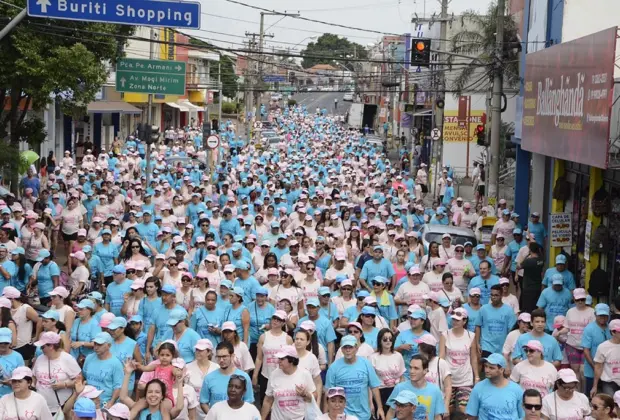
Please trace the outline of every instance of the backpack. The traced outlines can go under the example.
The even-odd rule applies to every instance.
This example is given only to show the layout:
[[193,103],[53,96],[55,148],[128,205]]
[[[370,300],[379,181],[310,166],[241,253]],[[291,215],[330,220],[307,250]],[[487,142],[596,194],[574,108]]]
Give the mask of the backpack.
[[607,273],[599,266],[597,269],[593,270],[591,274],[588,292],[592,297],[596,297],[607,296],[609,292],[610,286],[610,282]]
[[597,217],[600,217],[609,213],[611,208],[611,202],[608,193],[602,186],[600,189],[595,192],[592,198],[592,206],[591,204],[593,214]]
[[591,239],[590,244],[590,248],[591,252],[604,253],[608,253],[612,245],[611,239],[608,228],[601,224],[596,229]]
[[569,199],[571,190],[570,189],[570,184],[565,176],[560,176],[557,180],[553,190],[553,194],[552,195],[554,199],[561,201],[565,201]]

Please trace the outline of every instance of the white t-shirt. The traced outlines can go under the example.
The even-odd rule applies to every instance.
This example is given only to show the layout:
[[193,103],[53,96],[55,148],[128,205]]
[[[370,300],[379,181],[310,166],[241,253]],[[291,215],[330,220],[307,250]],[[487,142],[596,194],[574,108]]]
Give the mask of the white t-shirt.
[[595,321],[596,317],[594,309],[586,306],[584,310],[580,310],[575,307],[568,309],[563,326],[564,328],[568,328],[567,339],[567,344],[572,347],[581,349],[582,348],[580,344],[584,328],[591,322]]
[[620,344],[615,344],[608,340],[598,346],[594,359],[595,363],[603,363],[603,371],[600,380],[607,382],[614,382],[620,386]]
[[422,297],[430,292],[430,287],[426,283],[422,282],[416,285],[414,285],[409,281],[402,284],[398,290],[395,297],[400,300],[407,302],[409,305],[413,304],[417,304],[424,308],[425,305],[425,299]]
[[303,420],[305,415],[306,402],[296,394],[296,386],[304,386],[308,392],[313,393],[316,389],[314,382],[310,374],[307,370],[297,368],[293,374],[289,375],[285,374],[281,369],[276,369],[269,379],[266,392],[266,395],[274,398],[271,413],[271,420]]
[[234,362],[237,367],[242,370],[247,372],[248,371],[254,369],[255,365],[253,360],[249,352],[247,345],[241,340],[238,345],[234,346],[234,352],[235,358]]
[[305,356],[300,358],[299,361],[298,368],[302,368],[306,370],[311,374],[312,378],[317,378],[315,377],[320,376],[321,372],[320,366],[317,357],[312,353],[308,351]]
[[81,208],[77,207],[70,211],[68,208],[63,209],[61,214],[62,226],[62,232],[68,235],[72,235],[77,233],[80,227],[80,222],[82,219],[82,214],[80,209]]
[[509,296],[502,296],[502,303],[503,303],[511,307],[515,313],[515,314],[519,314],[520,311],[519,302],[516,296],[512,294],[507,295]]
[[391,354],[380,354],[376,352],[369,357],[369,360],[375,369],[377,375],[381,381],[379,388],[386,388],[393,387],[400,382],[400,379],[406,371],[404,360],[401,353],[395,351]]
[[69,284],[68,285],[70,289],[75,290],[78,286],[80,282],[88,286],[90,275],[89,270],[83,265],[75,268],[70,276]]
[[262,347],[263,357],[261,369],[261,373],[263,377],[268,379],[273,371],[277,369],[279,365],[279,360],[276,356],[287,343],[287,334],[282,332],[279,336],[274,335],[271,331],[266,331],[263,335],[263,343]]
[[453,387],[473,386],[473,368],[471,364],[471,349],[476,335],[468,330],[464,330],[462,337],[457,337],[450,329],[442,334],[444,338],[446,350],[445,356],[452,376],[452,383]]
[[438,386],[443,390],[446,378],[451,375],[450,365],[444,360],[438,357],[434,357],[428,364],[428,371],[425,377],[427,381],[434,384]]
[[431,291],[438,292],[442,290],[443,286],[442,279],[443,273],[439,274],[433,271],[429,271],[423,275],[422,281],[428,285]]
[[[51,386],[54,383],[62,383],[62,382],[74,379],[82,372],[75,358],[68,353],[63,351],[57,359],[51,361],[45,354],[37,357],[33,370],[35,376],[37,381],[37,392],[44,397],[48,406],[51,411],[56,412],[60,409],[55,393]],[[72,390],[67,388],[63,388],[56,391],[58,398],[62,405],[71,396]]]
[[454,283],[454,287],[459,289],[463,294],[467,289],[467,285],[464,279],[463,280],[463,276],[466,272],[470,276],[474,274],[475,270],[471,262],[466,259],[462,259],[452,258],[447,261],[447,266],[446,271],[452,272]]
[[269,294],[269,299],[272,299],[276,304],[282,299],[288,299],[291,303],[294,313],[297,314],[298,312],[298,302],[303,300],[304,298],[302,289],[294,287],[286,288],[280,285],[272,289]]
[[186,369],[188,374],[188,384],[193,387],[197,394],[199,395],[203,384],[204,379],[206,375],[220,368],[216,362],[211,362],[208,371],[204,375],[198,364],[198,362],[194,360],[186,365]]
[[430,331],[434,338],[435,338],[438,342],[442,333],[448,330],[447,318],[443,308],[439,306],[437,309],[430,311],[428,317],[430,324],[431,329]]
[[[502,353],[504,355],[511,355],[514,350],[516,343],[518,339],[521,335],[522,334],[519,329],[514,329],[516,330],[511,331],[506,338],[506,339],[503,346]],[[512,360],[512,357],[509,358]]]
[[582,420],[590,414],[590,405],[587,397],[582,393],[575,391],[572,398],[568,401],[564,400],[557,396],[555,392],[549,394],[543,398],[543,405],[541,413],[551,420]]
[[27,419],[46,420],[51,420],[53,419],[45,398],[36,392],[32,391],[29,397],[25,399],[15,399],[13,392],[3,396],[0,400],[0,419],[5,420],[23,420]]
[[234,409],[229,406],[228,401],[220,401],[211,407],[206,417],[206,420],[230,420],[234,419],[260,420],[261,418],[259,411],[255,406],[249,403],[245,402],[242,407],[238,409]]
[[542,366],[533,366],[528,360],[524,360],[516,365],[512,371],[510,378],[513,381],[519,384],[524,390],[531,389],[535,389],[539,391],[543,398],[550,393],[553,392],[553,386],[557,378],[557,369],[550,362],[544,361]]
[[[183,408],[180,414],[175,418],[178,420],[189,420],[189,415],[188,411],[191,409],[196,409],[197,412],[200,411],[198,395],[192,386],[185,384],[183,388],[184,402]],[[176,389],[174,395],[176,400]]]

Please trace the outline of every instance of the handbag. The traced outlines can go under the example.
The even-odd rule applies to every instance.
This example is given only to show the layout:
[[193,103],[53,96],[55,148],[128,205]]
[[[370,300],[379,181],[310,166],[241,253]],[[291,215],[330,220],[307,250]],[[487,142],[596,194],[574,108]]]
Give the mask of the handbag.
[[304,416],[304,420],[318,420],[319,417],[322,416],[322,413],[319,406],[316,401],[313,395],[312,397],[312,401],[311,402],[306,404],[305,412]]

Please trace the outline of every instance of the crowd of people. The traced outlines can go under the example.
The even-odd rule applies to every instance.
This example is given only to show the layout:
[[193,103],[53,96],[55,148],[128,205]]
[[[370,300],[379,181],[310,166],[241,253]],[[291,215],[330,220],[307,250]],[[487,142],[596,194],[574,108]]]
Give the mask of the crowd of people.
[[[203,156],[201,134],[196,130],[176,131],[152,148],[152,175],[147,185],[144,144],[132,137],[95,157],[89,150],[78,168],[69,153],[41,178],[32,169],[23,181],[20,197],[9,195],[0,203],[0,419],[167,419],[332,420],[477,418],[484,419],[611,419],[620,415],[620,302],[595,304],[569,270],[563,253],[545,271],[545,229],[536,212],[524,227],[503,199],[496,208],[476,208],[454,194],[448,167],[439,183],[439,200],[431,204],[426,167],[422,163],[414,176],[395,168],[382,151],[326,113],[297,106],[269,113],[269,123],[283,138],[277,148],[258,147],[261,138],[242,142],[229,122],[221,131],[222,142],[232,145],[210,176],[198,165],[176,166],[165,163],[169,156]],[[477,228],[481,217],[498,215],[489,244],[456,241],[449,233],[428,244],[419,232],[426,223]]]

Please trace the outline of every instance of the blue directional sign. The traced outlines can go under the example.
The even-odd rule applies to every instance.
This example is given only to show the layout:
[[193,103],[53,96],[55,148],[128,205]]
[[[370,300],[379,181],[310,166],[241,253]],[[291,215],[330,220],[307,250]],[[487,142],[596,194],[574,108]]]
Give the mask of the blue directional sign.
[[199,29],[200,25],[201,9],[199,2],[177,1],[129,0],[27,0],[27,12],[29,16],[46,18],[134,25]]
[[262,78],[264,82],[268,83],[277,82],[285,82],[286,80],[286,76],[282,75],[264,75]]

